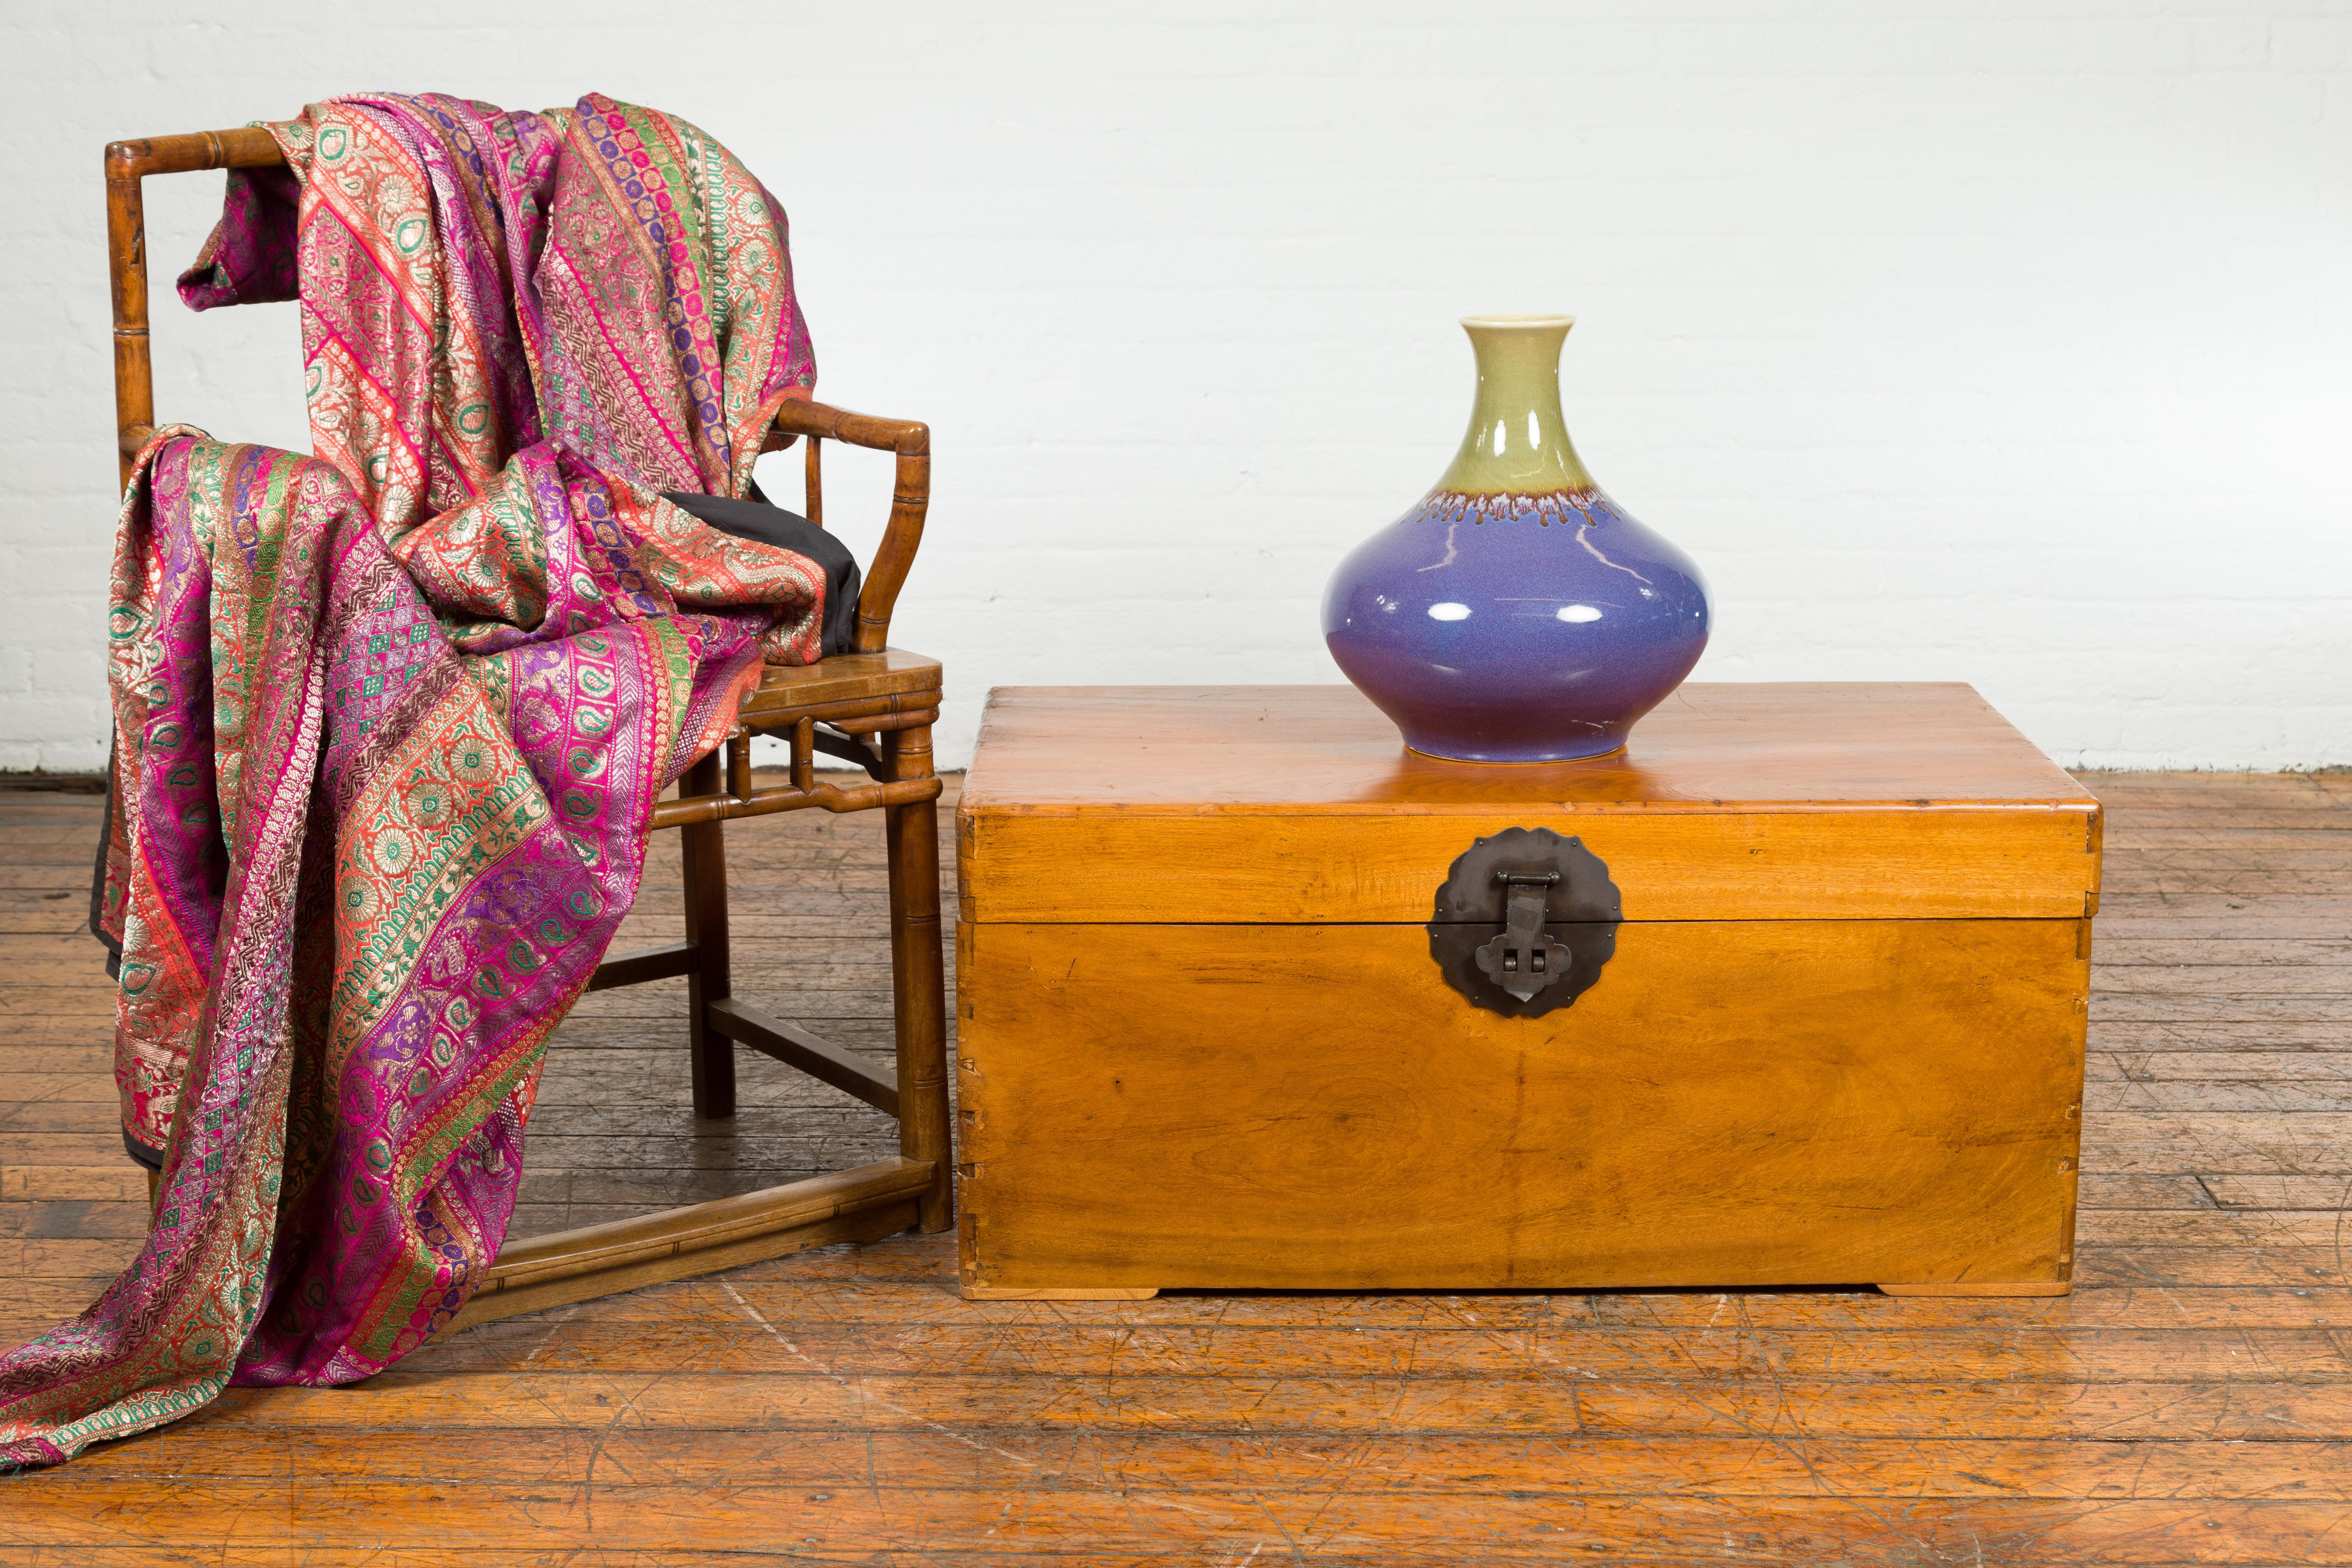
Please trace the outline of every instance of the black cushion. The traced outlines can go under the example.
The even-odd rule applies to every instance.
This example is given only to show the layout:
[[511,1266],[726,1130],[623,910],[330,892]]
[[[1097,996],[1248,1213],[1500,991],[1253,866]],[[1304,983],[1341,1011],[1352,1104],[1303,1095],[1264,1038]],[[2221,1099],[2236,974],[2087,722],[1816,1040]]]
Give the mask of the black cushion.
[[822,655],[827,658],[853,651],[856,607],[863,574],[851,552],[836,536],[798,514],[757,500],[737,500],[678,492],[664,492],[667,499],[714,529],[742,538],[782,548],[807,558],[824,573],[826,583],[825,609],[821,634]]

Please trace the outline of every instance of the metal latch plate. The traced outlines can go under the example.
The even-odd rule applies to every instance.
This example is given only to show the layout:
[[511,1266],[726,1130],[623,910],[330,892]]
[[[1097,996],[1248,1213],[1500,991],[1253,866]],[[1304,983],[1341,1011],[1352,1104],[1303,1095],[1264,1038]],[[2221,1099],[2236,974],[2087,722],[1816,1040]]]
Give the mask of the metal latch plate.
[[1534,1017],[1568,1005],[1596,983],[1613,952],[1622,904],[1605,864],[1578,840],[1544,828],[1514,827],[1478,840],[1454,863],[1437,894],[1429,932],[1432,954],[1448,983],[1475,1005],[1511,1016]]

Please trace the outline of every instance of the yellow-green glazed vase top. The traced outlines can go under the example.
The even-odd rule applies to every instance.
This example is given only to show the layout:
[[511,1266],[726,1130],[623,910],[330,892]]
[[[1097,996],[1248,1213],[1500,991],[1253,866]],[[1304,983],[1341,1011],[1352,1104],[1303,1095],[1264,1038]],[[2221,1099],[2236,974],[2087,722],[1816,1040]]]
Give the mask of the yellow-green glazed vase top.
[[1472,495],[1540,494],[1592,489],[1594,482],[1574,449],[1560,408],[1558,372],[1563,346],[1574,319],[1564,316],[1475,316],[1462,320],[1476,358],[1476,391],[1469,426],[1454,460],[1437,482],[1436,492]]

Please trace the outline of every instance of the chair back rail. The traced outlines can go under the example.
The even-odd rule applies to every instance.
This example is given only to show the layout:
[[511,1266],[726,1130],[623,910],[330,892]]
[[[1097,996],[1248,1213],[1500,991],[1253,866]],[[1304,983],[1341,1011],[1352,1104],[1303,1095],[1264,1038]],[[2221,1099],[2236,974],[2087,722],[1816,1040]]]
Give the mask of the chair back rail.
[[[282,151],[268,132],[257,126],[111,142],[104,150],[120,480],[127,485],[133,460],[156,426],[149,329],[149,287],[142,182],[147,175],[283,163]],[[858,609],[854,651],[871,654],[886,648],[894,605],[921,541],[929,488],[929,432],[923,423],[880,418],[808,401],[790,401],[782,407],[763,442],[763,450],[779,450],[796,437],[807,437],[804,506],[810,521],[823,524],[819,440],[826,438],[895,454],[896,469],[892,507],[883,540],[865,576]]]

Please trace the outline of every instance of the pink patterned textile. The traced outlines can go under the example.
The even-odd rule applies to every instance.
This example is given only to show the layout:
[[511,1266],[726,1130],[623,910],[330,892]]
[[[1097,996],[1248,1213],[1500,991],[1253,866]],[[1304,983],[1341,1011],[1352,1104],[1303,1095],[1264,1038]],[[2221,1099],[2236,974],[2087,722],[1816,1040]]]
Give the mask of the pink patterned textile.
[[814,373],[774,199],[720,146],[687,122],[591,94],[567,114],[513,113],[447,97],[368,94],[331,100],[273,126],[289,169],[232,174],[223,222],[181,287],[193,307],[299,297],[315,458],[161,431],[141,456],[120,520],[110,631],[119,761],[102,919],[122,946],[116,1060],[127,1135],[163,1152],[163,1196],[140,1257],[87,1312],[0,1358],[0,1466],[52,1463],[201,1407],[228,1384],[341,1384],[373,1374],[449,1325],[495,1258],[511,1215],[527,1121],[548,1034],[580,994],[636,892],[653,800],[727,732],[763,663],[814,660],[825,578],[801,556],[710,531],[657,492],[740,495],[778,404],[809,393]]

